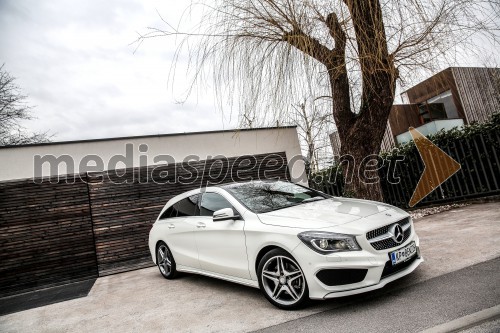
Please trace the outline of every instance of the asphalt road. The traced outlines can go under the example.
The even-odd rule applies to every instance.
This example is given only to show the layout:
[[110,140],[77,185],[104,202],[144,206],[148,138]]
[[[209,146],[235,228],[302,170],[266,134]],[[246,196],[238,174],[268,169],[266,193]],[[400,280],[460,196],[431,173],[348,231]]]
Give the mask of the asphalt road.
[[495,319],[497,320],[488,321],[476,326],[470,328],[460,332],[463,333],[498,333],[500,330],[500,319]]
[[[346,303],[330,310],[266,328],[258,332],[385,332],[416,332],[498,305],[500,301],[500,257],[492,260],[444,275],[413,285],[407,285],[409,281],[404,280],[388,289],[364,296],[353,297],[344,299]],[[482,324],[477,327],[468,329],[469,332],[500,332],[499,320],[493,320]]]

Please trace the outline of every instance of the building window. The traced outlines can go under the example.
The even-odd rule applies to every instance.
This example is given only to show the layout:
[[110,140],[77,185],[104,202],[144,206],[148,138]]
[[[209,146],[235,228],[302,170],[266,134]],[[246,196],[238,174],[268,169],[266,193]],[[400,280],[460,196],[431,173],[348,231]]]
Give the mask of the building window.
[[450,90],[448,90],[428,100],[424,103],[419,105],[418,111],[421,123],[424,124],[435,120],[446,119],[454,119],[459,118],[456,106],[453,100],[452,94]]

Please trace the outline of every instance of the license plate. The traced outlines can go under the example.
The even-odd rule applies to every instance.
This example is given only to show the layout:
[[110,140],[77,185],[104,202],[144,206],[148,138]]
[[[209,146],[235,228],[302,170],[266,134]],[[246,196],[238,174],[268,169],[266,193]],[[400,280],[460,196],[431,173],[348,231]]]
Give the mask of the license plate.
[[397,250],[390,253],[390,256],[392,263],[393,266],[406,261],[413,257],[417,252],[417,248],[415,242],[413,242],[403,248]]

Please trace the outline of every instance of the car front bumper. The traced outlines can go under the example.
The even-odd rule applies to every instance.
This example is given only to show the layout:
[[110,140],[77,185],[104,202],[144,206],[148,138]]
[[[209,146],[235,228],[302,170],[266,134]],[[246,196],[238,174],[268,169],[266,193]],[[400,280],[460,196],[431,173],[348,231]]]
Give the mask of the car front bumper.
[[[363,293],[384,287],[388,283],[396,280],[414,271],[423,260],[419,251],[409,260],[405,263],[399,264],[395,268],[391,268],[389,253],[414,242],[419,250],[419,239],[415,232],[403,243],[397,247],[381,251],[374,250],[371,246],[362,246],[364,250],[356,251],[340,252],[328,255],[322,255],[312,250],[302,243],[297,246],[293,251],[293,255],[299,263],[305,275],[309,290],[309,297],[312,299],[324,299],[340,297]],[[319,271],[325,271],[329,274],[349,274],[351,278],[332,279],[337,283],[323,283],[318,277]],[[350,283],[349,279],[356,282]]]

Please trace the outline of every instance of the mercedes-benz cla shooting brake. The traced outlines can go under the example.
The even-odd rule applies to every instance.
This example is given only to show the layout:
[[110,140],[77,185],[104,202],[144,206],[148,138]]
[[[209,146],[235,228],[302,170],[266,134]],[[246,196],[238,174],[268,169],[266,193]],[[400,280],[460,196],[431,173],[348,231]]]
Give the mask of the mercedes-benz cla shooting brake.
[[390,205],[371,201],[333,197],[312,189],[284,181],[255,181],[196,189],[177,196],[168,201],[150,231],[149,246],[153,261],[157,264],[162,275],[167,279],[173,279],[179,271],[201,274],[259,288],[270,302],[279,308],[288,309],[298,308],[309,299],[325,299],[357,294],[377,289],[412,272],[423,260],[420,255],[418,237],[415,232],[412,220],[406,212]]

